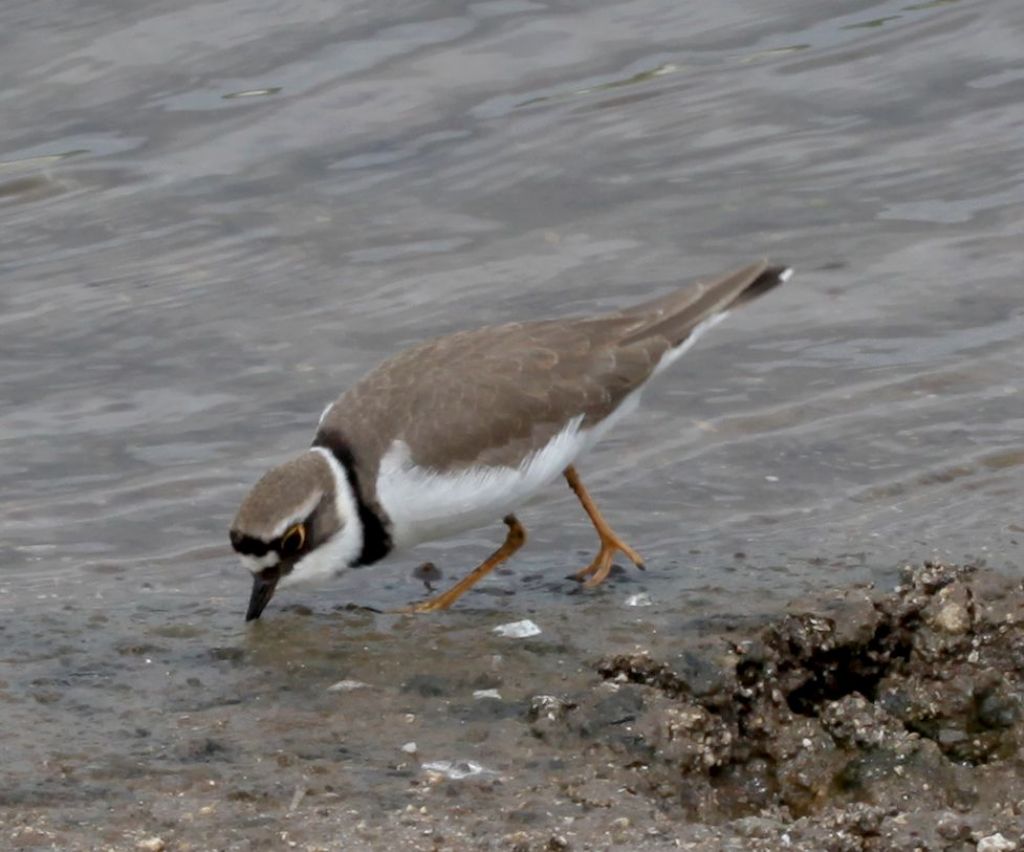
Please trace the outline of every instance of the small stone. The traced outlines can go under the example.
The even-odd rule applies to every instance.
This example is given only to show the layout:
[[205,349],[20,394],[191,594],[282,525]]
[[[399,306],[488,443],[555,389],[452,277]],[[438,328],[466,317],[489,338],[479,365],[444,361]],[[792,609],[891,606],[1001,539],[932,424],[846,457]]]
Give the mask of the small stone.
[[965,633],[970,625],[969,615],[966,608],[955,602],[950,602],[940,608],[934,619],[936,626],[950,634],[956,635]]
[[946,812],[940,818],[936,827],[937,833],[944,839],[948,841],[966,841],[970,836],[970,828],[963,819],[953,812]]
[[154,836],[140,840],[136,845],[137,848],[146,852],[162,852],[166,847],[166,845],[162,838]]
[[428,591],[433,591],[434,584],[440,581],[443,577],[441,570],[432,562],[426,562],[413,571],[413,577],[423,582]]
[[782,825],[781,821],[762,816],[748,816],[737,820],[732,824],[735,830],[741,837],[752,839],[767,839],[776,836]]
[[412,741],[406,743],[401,746],[401,751],[407,754],[414,755],[418,752],[418,748],[416,742]]
[[1005,837],[1000,833],[996,833],[979,839],[977,843],[977,852],[1012,852],[1018,848],[1017,843]]

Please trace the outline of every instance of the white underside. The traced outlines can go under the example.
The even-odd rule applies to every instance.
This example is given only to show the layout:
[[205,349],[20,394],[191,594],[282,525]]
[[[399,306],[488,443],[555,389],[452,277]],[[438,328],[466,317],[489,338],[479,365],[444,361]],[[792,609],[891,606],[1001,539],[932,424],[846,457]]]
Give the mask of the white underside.
[[396,550],[498,521],[504,516],[520,508],[546,488],[571,464],[597,440],[596,429],[580,429],[582,417],[576,417],[544,447],[529,457],[518,468],[487,466],[472,467],[453,474],[440,472],[418,466],[412,462],[408,446],[402,441],[395,442],[383,458],[377,485],[378,495],[392,522],[392,538]]
[[[503,516],[519,509],[537,497],[621,420],[633,412],[640,403],[642,386],[625,398],[616,410],[592,428],[582,428],[582,415],[575,417],[545,446],[528,457],[517,467],[473,467],[451,474],[418,466],[412,461],[409,447],[402,440],[393,443],[382,460],[376,486],[379,500],[391,519],[393,545],[398,550],[499,521]],[[685,341],[664,355],[651,375],[657,375],[692,347],[701,334],[725,318],[724,312],[697,326]]]

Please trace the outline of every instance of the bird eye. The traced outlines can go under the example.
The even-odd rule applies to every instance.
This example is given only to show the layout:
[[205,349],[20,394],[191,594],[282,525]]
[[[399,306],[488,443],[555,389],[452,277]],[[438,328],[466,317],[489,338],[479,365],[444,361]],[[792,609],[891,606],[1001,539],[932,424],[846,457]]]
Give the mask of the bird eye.
[[295,525],[288,530],[283,537],[280,550],[282,556],[288,557],[293,556],[299,552],[305,544],[306,536],[305,525],[300,523]]

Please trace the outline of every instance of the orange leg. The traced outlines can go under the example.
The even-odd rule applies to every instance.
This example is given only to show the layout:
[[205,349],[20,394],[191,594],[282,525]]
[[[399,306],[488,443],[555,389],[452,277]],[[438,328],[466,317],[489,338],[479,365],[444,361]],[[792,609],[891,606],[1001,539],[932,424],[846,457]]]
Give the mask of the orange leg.
[[602,583],[607,577],[611,569],[614,553],[620,552],[627,556],[641,571],[645,567],[642,559],[636,551],[618,537],[605,520],[580,480],[574,466],[569,466],[564,473],[566,480],[586,511],[600,538],[600,549],[598,554],[589,566],[582,569],[575,574],[576,579],[585,580],[584,587],[591,588]]
[[510,514],[502,520],[509,528],[504,543],[481,564],[468,575],[445,592],[427,600],[409,607],[404,611],[417,613],[430,612],[447,609],[463,594],[496,567],[505,561],[523,546],[526,540],[526,531],[515,516]]

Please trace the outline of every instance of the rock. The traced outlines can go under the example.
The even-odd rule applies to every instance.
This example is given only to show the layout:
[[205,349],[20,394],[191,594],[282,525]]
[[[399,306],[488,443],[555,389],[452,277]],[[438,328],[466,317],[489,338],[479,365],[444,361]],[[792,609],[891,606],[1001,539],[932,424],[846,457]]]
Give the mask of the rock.
[[154,836],[137,841],[136,848],[149,852],[162,852],[166,847],[164,840],[159,837]]
[[977,852],[1012,852],[1018,848],[1018,843],[1005,837],[1000,832],[980,838],[977,843]]
[[961,581],[955,581],[940,589],[935,598],[925,609],[924,616],[926,621],[932,628],[957,637],[967,632],[971,625],[970,604],[970,597],[966,586]]
[[942,815],[937,824],[936,830],[940,837],[949,841],[966,841],[970,836],[971,832],[970,827],[961,816],[952,812],[947,812]]
[[860,748],[880,748],[888,738],[898,737],[903,731],[902,726],[879,706],[870,702],[859,694],[851,694],[837,701],[826,703],[822,708],[821,723],[839,745]]
[[779,820],[761,816],[751,816],[735,820],[732,824],[733,829],[743,838],[771,838],[779,835],[784,824]]
[[551,742],[558,742],[567,738],[572,739],[579,735],[579,725],[569,725],[569,715],[576,707],[576,703],[552,695],[537,695],[532,698],[527,713],[527,719],[530,731],[536,738]]

